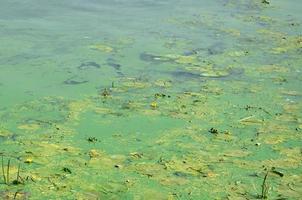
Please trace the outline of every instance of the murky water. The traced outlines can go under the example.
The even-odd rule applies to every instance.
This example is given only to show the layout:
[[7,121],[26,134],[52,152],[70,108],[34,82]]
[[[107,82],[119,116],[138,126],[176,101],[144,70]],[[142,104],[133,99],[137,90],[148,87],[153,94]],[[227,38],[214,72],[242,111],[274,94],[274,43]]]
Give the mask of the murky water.
[[0,154],[2,155],[0,176],[0,199],[262,199],[299,199],[302,195],[302,91],[301,87],[302,79],[302,4],[300,0],[217,0],[213,1],[199,0],[81,0],[46,1],[30,0],[24,1],[0,0]]

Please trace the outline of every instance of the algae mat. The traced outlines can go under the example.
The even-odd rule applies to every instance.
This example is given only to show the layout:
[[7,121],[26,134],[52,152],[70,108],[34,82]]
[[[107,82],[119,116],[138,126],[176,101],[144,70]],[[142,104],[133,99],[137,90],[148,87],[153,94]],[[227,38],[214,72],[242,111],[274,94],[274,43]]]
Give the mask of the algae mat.
[[217,0],[213,1],[199,0],[85,0],[42,1],[34,0],[20,1],[2,0],[0,8],[0,181],[0,199],[190,199],[301,199],[302,195],[302,65],[302,3],[298,0]]

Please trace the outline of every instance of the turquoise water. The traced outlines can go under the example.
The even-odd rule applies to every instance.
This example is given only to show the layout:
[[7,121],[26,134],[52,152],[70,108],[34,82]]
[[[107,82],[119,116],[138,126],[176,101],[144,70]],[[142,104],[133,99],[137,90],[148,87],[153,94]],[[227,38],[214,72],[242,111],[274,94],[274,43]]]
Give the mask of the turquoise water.
[[85,0],[42,1],[30,0],[22,1],[2,0],[0,6],[0,152],[3,158],[0,175],[0,199],[262,199],[299,199],[302,195],[302,164],[301,160],[302,106],[302,75],[302,27],[302,3],[297,0],[272,0],[267,3],[261,0],[218,0],[212,1],[198,0]]

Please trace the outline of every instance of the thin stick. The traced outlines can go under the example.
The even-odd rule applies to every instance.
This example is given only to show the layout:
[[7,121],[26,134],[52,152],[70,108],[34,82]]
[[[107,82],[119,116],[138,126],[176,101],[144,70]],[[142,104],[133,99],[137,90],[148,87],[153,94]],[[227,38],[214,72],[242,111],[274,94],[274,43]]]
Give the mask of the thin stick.
[[9,178],[10,164],[10,159],[8,160],[7,169],[7,184],[9,184]]
[[4,167],[4,159],[2,155],[2,172],[5,185],[7,183],[6,180],[5,172]]

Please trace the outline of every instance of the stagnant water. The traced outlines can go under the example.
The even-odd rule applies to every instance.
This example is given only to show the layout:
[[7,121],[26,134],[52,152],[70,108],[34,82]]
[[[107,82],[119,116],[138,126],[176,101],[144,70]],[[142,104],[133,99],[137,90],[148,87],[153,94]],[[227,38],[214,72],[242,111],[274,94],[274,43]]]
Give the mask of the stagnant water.
[[0,153],[1,157],[0,184],[0,199],[156,199],[302,199],[302,47],[302,0],[82,0],[45,1],[41,0],[0,0]]

